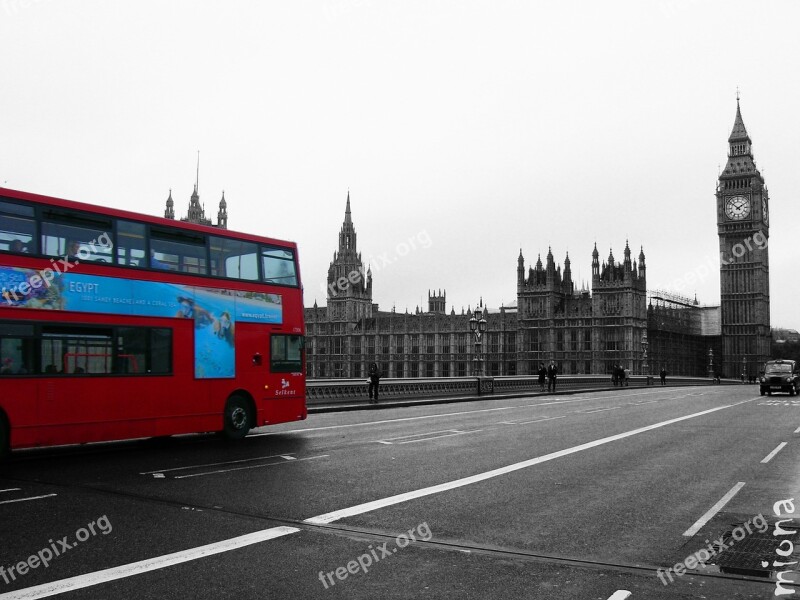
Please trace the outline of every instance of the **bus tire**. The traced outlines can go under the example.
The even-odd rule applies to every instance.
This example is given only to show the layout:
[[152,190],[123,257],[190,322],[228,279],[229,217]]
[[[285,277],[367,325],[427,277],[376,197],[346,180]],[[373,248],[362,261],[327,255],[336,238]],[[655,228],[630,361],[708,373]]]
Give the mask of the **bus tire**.
[[10,428],[7,419],[1,410],[0,413],[0,461],[4,460],[10,452]]
[[246,398],[240,395],[235,394],[228,399],[225,406],[223,417],[223,434],[227,439],[236,440],[244,438],[247,434],[252,426],[253,420],[250,404]]

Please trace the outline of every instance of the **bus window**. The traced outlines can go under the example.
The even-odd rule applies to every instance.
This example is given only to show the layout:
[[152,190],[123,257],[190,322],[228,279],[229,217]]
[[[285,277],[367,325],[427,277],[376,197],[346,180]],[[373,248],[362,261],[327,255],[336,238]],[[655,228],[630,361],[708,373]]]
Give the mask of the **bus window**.
[[303,337],[296,335],[287,335],[273,334],[271,338],[271,368],[273,372],[300,372],[302,369],[301,351],[303,347]]
[[263,275],[265,283],[273,283],[292,286],[297,286],[297,279],[293,253],[291,250],[269,247],[262,248],[262,257]]
[[189,233],[178,233],[158,230],[153,228],[151,232],[151,263],[152,268],[158,268],[203,275],[207,274],[207,265],[205,239],[202,235],[193,235]]
[[146,264],[145,257],[145,240],[146,233],[144,224],[121,220],[117,221],[117,264],[123,265],[143,267],[152,266]]
[[110,330],[92,328],[60,327],[43,327],[41,342],[41,372],[47,374],[66,374],[81,373],[104,374],[112,373],[112,334]]
[[15,375],[27,375],[34,364],[34,352],[35,342],[33,325],[23,324],[1,323],[2,333],[0,333],[0,376]]
[[115,373],[122,374],[140,374],[144,373],[167,374],[171,372],[171,330],[166,328],[124,327],[118,327],[116,331],[117,343],[117,352]]
[[41,236],[41,252],[46,255],[56,257],[67,257],[72,261],[96,261],[109,263],[113,261],[112,253],[113,245],[111,241],[112,229],[112,224],[110,220],[98,220],[87,218],[69,212],[49,210],[43,213]]
[[258,249],[255,243],[219,237],[213,236],[209,237],[210,245],[210,274],[216,276],[234,278],[251,281],[258,280],[258,272],[257,257]]
[[0,251],[7,251],[25,253],[37,253],[35,232],[36,230],[34,209],[29,206],[25,206],[0,200]]

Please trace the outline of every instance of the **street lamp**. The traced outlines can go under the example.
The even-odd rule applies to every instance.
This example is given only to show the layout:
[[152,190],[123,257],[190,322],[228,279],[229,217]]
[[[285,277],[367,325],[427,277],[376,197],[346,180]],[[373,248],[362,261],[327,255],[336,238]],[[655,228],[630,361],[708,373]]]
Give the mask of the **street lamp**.
[[713,349],[709,347],[708,355],[709,359],[708,370],[708,376],[713,379],[714,377],[713,356]]
[[643,353],[642,374],[647,376],[649,373],[649,369],[647,353],[648,347],[649,345],[646,331],[642,334],[641,343]]
[[477,376],[482,376],[481,345],[481,339],[483,334],[486,330],[487,322],[484,316],[485,312],[482,306],[482,300],[479,307],[478,305],[469,321],[470,327],[475,336],[475,356],[474,358],[475,366],[472,373]]

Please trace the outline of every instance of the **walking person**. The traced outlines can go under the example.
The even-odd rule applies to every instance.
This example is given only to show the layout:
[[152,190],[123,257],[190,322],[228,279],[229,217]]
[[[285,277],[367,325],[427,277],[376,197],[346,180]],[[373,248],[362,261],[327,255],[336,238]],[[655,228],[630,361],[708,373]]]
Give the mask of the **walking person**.
[[538,379],[540,387],[540,391],[543,392],[545,391],[545,384],[547,376],[547,370],[542,362],[540,363],[538,371]]
[[370,403],[377,404],[378,402],[378,395],[379,381],[381,376],[376,362],[371,362],[369,366],[368,375],[369,382],[368,391]]
[[551,361],[547,369],[548,383],[548,392],[555,392],[556,388],[556,381],[558,370],[557,366],[555,365],[554,361]]
[[666,381],[666,371],[664,367],[663,366],[660,372],[661,386],[665,385]]

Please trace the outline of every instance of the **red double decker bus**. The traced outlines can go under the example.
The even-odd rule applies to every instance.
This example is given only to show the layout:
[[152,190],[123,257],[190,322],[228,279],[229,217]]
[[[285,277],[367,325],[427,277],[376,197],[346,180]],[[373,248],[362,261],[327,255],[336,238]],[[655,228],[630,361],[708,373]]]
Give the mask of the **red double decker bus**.
[[303,305],[296,244],[272,239],[0,188],[0,453],[20,448],[218,431],[232,438],[244,437],[252,427],[306,419]]

